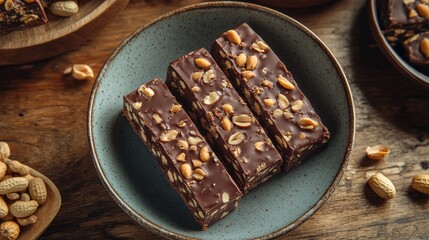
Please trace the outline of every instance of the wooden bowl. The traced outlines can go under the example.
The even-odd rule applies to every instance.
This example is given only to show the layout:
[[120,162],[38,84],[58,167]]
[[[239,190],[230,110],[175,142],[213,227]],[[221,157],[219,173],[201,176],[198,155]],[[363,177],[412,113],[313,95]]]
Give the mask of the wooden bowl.
[[46,201],[43,205],[39,207],[35,214],[38,218],[37,222],[31,225],[21,227],[21,231],[18,239],[38,239],[47,228],[53,220],[57,214],[60,208],[61,204],[61,196],[57,188],[53,182],[48,178],[39,172],[31,168],[30,174],[36,177],[39,177],[43,179],[45,183],[47,191],[47,196],[48,196]]
[[368,20],[371,31],[374,38],[378,46],[382,52],[387,58],[394,67],[402,74],[406,77],[415,81],[429,88],[429,76],[425,74],[409,64],[405,59],[403,59],[389,43],[386,39],[380,27],[378,13],[377,4],[377,0],[367,0],[368,14]]
[[256,1],[262,4],[271,6],[275,7],[288,8],[301,8],[315,6],[327,3],[334,0],[258,0]]
[[49,15],[50,20],[47,24],[19,31],[9,33],[0,37],[0,65],[10,65],[31,62],[44,59],[75,49],[91,37],[121,10],[127,5],[129,0],[94,0],[92,1],[81,1],[79,12],[74,16],[67,18],[61,18]]

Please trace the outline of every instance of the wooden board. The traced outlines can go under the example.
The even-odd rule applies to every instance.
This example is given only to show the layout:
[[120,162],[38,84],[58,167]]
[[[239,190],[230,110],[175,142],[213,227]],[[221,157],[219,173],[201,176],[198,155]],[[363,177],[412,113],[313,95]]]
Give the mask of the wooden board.
[[[353,94],[356,107],[356,141],[348,169],[338,187],[322,208],[298,228],[279,239],[429,239],[429,197],[415,192],[409,189],[412,177],[419,173],[429,174],[429,91],[401,75],[387,60],[377,46],[369,30],[365,0],[340,0],[311,9],[281,10],[304,24],[321,38],[337,58],[347,74]],[[20,160],[48,176],[57,186],[61,192],[63,203],[58,215],[40,239],[164,239],[135,223],[112,199],[101,183],[91,161],[86,129],[88,100],[93,81],[74,81],[62,75],[64,69],[74,63],[88,63],[98,73],[105,61],[119,43],[138,28],[158,16],[172,10],[201,1],[197,0],[132,0],[128,6],[105,27],[103,31],[78,49],[56,57],[30,64],[0,67],[0,141],[9,141],[14,159]],[[367,186],[366,173],[380,170],[393,181],[397,189],[397,196],[389,201],[381,201]],[[365,159],[365,148],[369,145],[382,143],[393,149],[391,154],[385,161],[373,162]]]
[[0,65],[7,65],[31,62],[51,57],[76,48],[86,41],[127,5],[128,0],[95,0],[91,1],[80,1],[79,6],[79,12],[72,17],[64,18],[52,15],[47,11],[49,20],[48,24],[9,33],[0,37]]

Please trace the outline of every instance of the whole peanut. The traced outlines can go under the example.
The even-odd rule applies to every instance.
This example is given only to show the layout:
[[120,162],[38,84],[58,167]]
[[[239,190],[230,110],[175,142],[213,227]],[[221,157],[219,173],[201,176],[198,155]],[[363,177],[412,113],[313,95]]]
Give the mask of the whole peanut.
[[0,229],[1,239],[16,240],[18,237],[20,232],[20,228],[18,224],[16,222],[10,221],[5,221],[0,225]]
[[0,162],[0,179],[4,179],[3,178],[6,174],[7,170],[7,166],[4,162]]
[[38,204],[35,200],[25,201],[24,201],[19,200],[14,203],[10,205],[10,211],[14,217],[21,218],[27,217],[33,214],[37,209],[39,205]]
[[22,176],[29,174],[30,170],[30,169],[27,165],[23,164],[18,161],[14,160],[10,160],[8,158],[5,162],[7,163],[9,168],[12,172],[17,173]]
[[2,196],[0,196],[0,218],[2,218],[6,217],[9,211],[9,209],[7,205]]
[[1,182],[0,183],[0,194],[5,194],[15,192],[23,191],[27,189],[29,183],[27,179],[23,177],[14,177],[10,178]]
[[5,142],[0,142],[0,159],[7,159],[10,155],[10,150],[9,145]]
[[47,191],[46,186],[43,180],[44,179],[38,178],[40,177],[36,177],[32,179],[31,179],[29,183],[29,187],[28,188],[31,199],[35,200],[40,204],[38,205],[42,205],[46,202],[47,196]]
[[24,218],[18,218],[16,219],[17,223],[21,226],[26,226],[32,224],[34,224],[38,219],[39,218],[35,215],[31,215],[31,216]]

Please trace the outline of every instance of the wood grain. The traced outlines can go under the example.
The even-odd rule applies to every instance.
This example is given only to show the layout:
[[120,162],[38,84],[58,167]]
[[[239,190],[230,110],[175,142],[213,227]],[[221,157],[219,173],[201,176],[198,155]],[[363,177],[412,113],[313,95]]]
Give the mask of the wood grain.
[[[329,47],[342,65],[349,79],[356,107],[357,125],[356,143],[348,169],[338,188],[324,206],[311,218],[292,232],[277,239],[348,239],[352,238],[369,239],[429,239],[428,217],[429,197],[416,193],[409,188],[413,176],[418,173],[429,173],[429,119],[428,115],[429,91],[400,75],[390,64],[376,46],[367,23],[365,2],[360,0],[342,0],[314,8],[283,11],[313,30]],[[126,9],[111,21],[102,32],[77,50],[57,57],[31,64],[0,67],[0,140],[9,142],[13,152],[13,157],[37,169],[53,180],[62,194],[63,204],[57,217],[43,235],[43,239],[163,239],[138,225],[119,208],[103,187],[96,173],[90,158],[86,133],[86,112],[88,99],[93,81],[74,81],[62,75],[63,69],[74,63],[88,63],[97,72],[113,50],[124,38],[155,17],[174,9],[201,1],[195,0],[167,1],[152,0],[148,1],[132,0]],[[381,201],[368,187],[366,183],[368,172],[381,171],[393,181],[397,189],[397,196],[391,201]],[[385,161],[373,162],[365,158],[365,147],[382,142],[393,150]]]
[[71,17],[65,18],[52,15],[47,11],[49,23],[35,27],[13,32],[0,37],[0,65],[7,65],[31,62],[48,58],[75,49],[86,41],[107,24],[108,21],[116,15],[119,11],[125,7],[129,0],[99,0],[95,1],[81,1],[79,5],[79,12]]

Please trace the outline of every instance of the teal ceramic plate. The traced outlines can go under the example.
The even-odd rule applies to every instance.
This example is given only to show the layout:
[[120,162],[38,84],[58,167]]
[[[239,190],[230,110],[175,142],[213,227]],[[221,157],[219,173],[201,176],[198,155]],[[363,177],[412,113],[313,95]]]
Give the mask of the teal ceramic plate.
[[[102,69],[94,85],[89,104],[88,117],[88,130],[90,145],[95,166],[102,181],[111,195],[123,210],[139,223],[150,230],[167,237],[179,239],[197,238],[210,239],[242,239],[257,238],[268,239],[290,231],[308,218],[323,205],[339,183],[348,163],[354,138],[354,113],[351,93],[345,76],[339,64],[325,45],[309,30],[294,20],[276,11],[267,8],[245,3],[227,2],[213,2],[189,6],[167,14],[153,21],[130,36],[115,50]],[[135,89],[143,83],[157,76],[165,78],[169,62],[195,49],[203,47],[209,48],[212,41],[225,31],[245,21],[267,41],[294,74],[295,78],[330,130],[332,136],[328,147],[322,152],[288,174],[279,174],[243,197],[237,209],[205,231],[200,231],[197,225],[181,200],[165,179],[156,161],[120,113],[122,106],[122,96]]]

